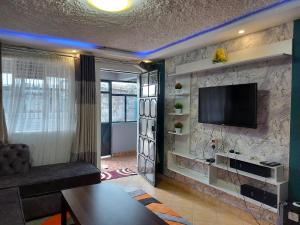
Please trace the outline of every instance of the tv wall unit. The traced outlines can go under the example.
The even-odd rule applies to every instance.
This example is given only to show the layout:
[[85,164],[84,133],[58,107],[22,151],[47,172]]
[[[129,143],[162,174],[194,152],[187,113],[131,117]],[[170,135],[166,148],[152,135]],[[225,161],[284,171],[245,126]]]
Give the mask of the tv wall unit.
[[[284,166],[282,165],[271,167],[261,165],[258,160],[254,157],[229,153],[229,149],[224,149],[224,152],[217,152],[215,158],[216,162],[212,163],[207,162],[200,153],[201,149],[197,150],[198,152],[191,151],[191,122],[190,113],[191,95],[190,91],[191,74],[195,72],[217,69],[231,66],[240,65],[244,63],[254,63],[262,60],[266,60],[281,57],[288,57],[292,54],[291,49],[292,44],[291,40],[281,42],[261,47],[259,49],[255,48],[241,51],[235,53],[229,54],[229,59],[228,63],[212,64],[210,59],[206,59],[196,62],[184,64],[176,66],[175,73],[168,74],[169,78],[184,84],[184,95],[177,95],[170,91],[169,98],[173,99],[174,103],[179,100],[183,103],[185,109],[182,115],[177,115],[173,112],[168,112],[168,118],[174,122],[179,121],[183,123],[185,128],[183,134],[185,135],[175,135],[169,127],[169,135],[174,135],[174,146],[169,147],[167,162],[167,167],[169,170],[196,181],[233,196],[237,198],[267,210],[277,213],[279,207],[275,208],[261,202],[245,196],[241,195],[241,185],[248,183],[242,183],[238,184],[224,179],[220,179],[220,173],[228,173],[232,176],[246,178],[241,180],[246,180],[268,186],[271,188],[273,194],[277,195],[277,206],[287,199],[288,189],[288,182],[284,175]],[[271,177],[265,177],[233,168],[230,167],[230,159],[237,159],[241,161],[269,168],[271,171]],[[196,170],[192,168],[186,167],[179,163],[177,159],[182,159],[201,164],[206,168],[205,172]]]
[[[204,160],[197,159],[187,152],[187,154],[177,153],[175,149],[175,151],[168,151],[168,169],[172,171],[187,177],[194,180],[202,183],[236,197],[250,203],[254,204],[258,206],[276,213],[278,212],[278,208],[280,203],[287,200],[288,186],[288,182],[282,176],[269,178],[266,178],[253,174],[230,168],[230,167],[222,162],[209,163]],[[271,207],[258,201],[248,197],[241,195],[241,184],[237,185],[231,182],[225,181],[219,178],[217,174],[219,169],[225,171],[232,173],[239,177],[241,176],[249,178],[257,181],[263,183],[271,185],[275,187],[275,193],[273,193],[277,195],[277,208]],[[190,159],[206,165],[208,169],[208,174],[202,173],[192,169],[182,167],[182,165],[178,165],[174,157],[181,157]],[[282,166],[272,168],[274,171],[274,176],[281,174]],[[224,153],[216,154],[216,158],[223,157]],[[226,158],[229,159],[230,157]]]

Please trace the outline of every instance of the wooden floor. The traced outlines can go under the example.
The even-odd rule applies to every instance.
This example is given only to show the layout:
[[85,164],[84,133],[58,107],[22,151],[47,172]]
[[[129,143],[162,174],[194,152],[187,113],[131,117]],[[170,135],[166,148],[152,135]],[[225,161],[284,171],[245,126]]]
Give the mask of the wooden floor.
[[256,222],[252,217],[251,214],[229,206],[223,203],[218,202],[218,199],[210,197],[204,194],[201,194],[190,191],[183,187],[175,183],[170,179],[164,177],[160,178],[156,189],[149,184],[140,176],[132,176],[124,178],[107,181],[106,182],[116,183],[124,187],[134,187],[142,189],[178,213],[194,225],[265,225],[270,223],[263,223],[260,221]]

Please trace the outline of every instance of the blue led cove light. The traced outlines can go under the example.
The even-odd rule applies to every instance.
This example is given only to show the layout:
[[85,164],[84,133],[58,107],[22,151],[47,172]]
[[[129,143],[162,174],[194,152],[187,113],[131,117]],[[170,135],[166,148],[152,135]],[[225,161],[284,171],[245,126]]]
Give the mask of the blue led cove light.
[[202,30],[191,35],[178,40],[152,50],[135,52],[135,55],[142,58],[145,58],[155,53],[159,52],[163,50],[179,44],[195,38],[214,31],[218,30],[227,26],[235,23],[242,20],[255,15],[263,12],[280,6],[291,2],[298,1],[300,0],[280,0],[272,4],[259,9],[240,16],[227,21],[224,23]]
[[94,49],[101,48],[101,46],[90,43],[69,39],[56,37],[46,35],[34,34],[29,33],[21,32],[5,29],[0,29],[0,37],[2,36],[6,36],[8,37],[25,39],[31,41],[36,41],[46,43],[55,44],[59,45],[72,47],[84,49]]

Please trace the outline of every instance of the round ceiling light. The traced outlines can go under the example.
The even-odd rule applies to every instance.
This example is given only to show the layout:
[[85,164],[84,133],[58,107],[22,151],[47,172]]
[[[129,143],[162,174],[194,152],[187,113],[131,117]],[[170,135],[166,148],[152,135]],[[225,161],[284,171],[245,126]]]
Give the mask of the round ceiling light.
[[104,11],[113,12],[117,12],[127,10],[131,5],[131,0],[88,0],[90,4],[99,9]]

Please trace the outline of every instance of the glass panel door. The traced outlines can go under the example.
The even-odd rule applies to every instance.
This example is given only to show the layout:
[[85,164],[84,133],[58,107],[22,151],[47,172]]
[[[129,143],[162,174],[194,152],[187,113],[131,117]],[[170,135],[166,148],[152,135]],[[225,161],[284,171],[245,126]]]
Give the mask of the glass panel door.
[[138,172],[148,181],[155,186],[156,159],[157,149],[156,150],[157,128],[157,103],[159,91],[158,92],[159,84],[159,75],[158,71],[152,71],[140,75],[140,84],[139,107],[139,130],[138,153]]

